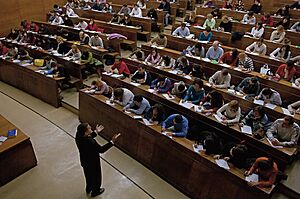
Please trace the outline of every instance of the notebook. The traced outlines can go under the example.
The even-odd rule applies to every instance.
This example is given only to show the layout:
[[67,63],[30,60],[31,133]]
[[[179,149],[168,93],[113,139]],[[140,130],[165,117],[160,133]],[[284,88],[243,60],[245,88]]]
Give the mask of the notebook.
[[17,136],[17,129],[11,129],[13,130],[9,130],[7,136],[8,138],[12,138]]

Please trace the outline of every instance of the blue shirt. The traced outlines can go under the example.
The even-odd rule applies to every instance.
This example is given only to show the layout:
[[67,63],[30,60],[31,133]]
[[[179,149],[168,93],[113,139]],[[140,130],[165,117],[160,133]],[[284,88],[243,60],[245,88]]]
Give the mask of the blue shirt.
[[212,45],[208,50],[206,54],[206,58],[209,58],[210,60],[214,60],[218,61],[221,57],[223,55],[224,51],[221,47],[218,47],[216,51]]
[[189,101],[190,101],[194,104],[199,104],[202,99],[204,98],[205,94],[205,93],[204,89],[199,90],[201,91],[196,92],[196,91],[192,85],[191,85],[187,91],[186,96],[185,94],[184,100]]
[[206,37],[205,34],[202,32],[199,37],[199,40],[202,41],[208,41],[209,42],[211,40],[212,36],[212,32],[209,32],[209,33]]
[[185,137],[188,131],[188,122],[187,118],[181,115],[183,119],[181,123],[179,124],[174,124],[174,118],[179,114],[172,114],[163,122],[162,123],[162,128],[165,128],[174,127],[173,136],[180,137]]

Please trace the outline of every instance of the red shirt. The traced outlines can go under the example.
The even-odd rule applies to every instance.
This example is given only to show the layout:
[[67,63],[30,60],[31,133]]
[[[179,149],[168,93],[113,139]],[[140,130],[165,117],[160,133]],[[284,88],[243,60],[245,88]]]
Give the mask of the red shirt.
[[271,17],[268,18],[268,19],[264,16],[262,16],[261,19],[262,23],[268,25],[266,26],[271,26],[271,28],[274,24],[274,19]]
[[231,52],[225,52],[220,59],[221,62],[222,60],[222,62],[232,66],[235,66],[237,61],[237,58],[235,59],[234,60],[231,54]]
[[[286,64],[281,64],[278,68],[276,72],[276,74],[277,74],[282,78],[284,79],[285,75],[285,72]],[[296,68],[294,67],[293,67],[288,71],[288,75],[286,79],[288,81],[290,81],[292,79],[296,72]]]
[[129,76],[130,74],[130,72],[125,62],[123,61],[118,62],[120,63],[114,63],[113,67],[112,65],[112,70],[116,69],[117,67],[119,74],[123,74],[124,73]]
[[95,31],[99,30],[98,29],[96,24],[94,23],[95,24],[90,25],[92,24],[88,24],[88,27],[87,25],[86,30]]
[[8,50],[6,46],[2,45],[1,47],[0,45],[0,55],[4,55],[7,54]]

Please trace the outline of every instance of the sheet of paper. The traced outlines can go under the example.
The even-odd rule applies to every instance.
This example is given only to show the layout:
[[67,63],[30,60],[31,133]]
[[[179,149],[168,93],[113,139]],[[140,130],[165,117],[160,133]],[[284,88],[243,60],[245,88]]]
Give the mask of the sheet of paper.
[[214,116],[217,120],[218,122],[222,122],[223,120],[216,114],[214,114]]
[[300,90],[300,86],[298,86],[294,83],[292,83],[292,87],[299,88]]
[[156,91],[153,89],[148,89],[148,92],[152,93]]
[[162,96],[169,100],[175,99],[175,97],[173,96],[171,96],[167,94],[162,94]]
[[171,140],[172,138],[172,136],[168,136],[167,133],[168,132],[162,132],[162,134],[170,138]]
[[211,87],[211,84],[209,83],[205,83],[206,86]]
[[242,71],[240,68],[236,67],[233,69],[237,71]]
[[203,149],[203,145],[198,144],[200,145],[194,144],[193,143],[193,148],[196,153],[200,153],[200,151],[203,151],[204,147]]
[[103,72],[102,74],[110,76],[114,73],[107,72]]
[[252,130],[251,126],[246,125],[242,125],[244,126],[241,126],[241,132],[247,134],[252,135]]
[[149,122],[147,119],[143,118],[142,121],[143,121],[145,125],[150,126],[150,125],[154,125],[154,124]]
[[267,140],[272,147],[275,148],[283,148],[283,146],[274,146],[271,141],[267,138]]
[[143,119],[143,117],[138,115],[134,115],[133,118],[134,119],[138,119],[136,120],[140,119]]
[[179,105],[180,105],[188,109],[192,108],[194,105],[190,102],[182,102],[182,100],[180,100]]
[[137,87],[141,85],[140,83],[131,82],[129,83]]
[[112,104],[110,101],[110,100],[106,100],[106,104],[113,106],[115,105],[114,101]]
[[24,64],[19,64],[24,67],[32,65],[29,63],[22,63]]
[[0,136],[0,142],[3,142],[7,140],[7,137],[3,136]]
[[253,173],[253,174],[250,175],[245,177],[245,180],[248,182],[258,182],[259,180],[259,176],[258,175]]
[[228,161],[226,161],[223,159],[216,159],[216,161],[215,159],[216,163],[218,166],[223,168],[229,170],[230,168],[227,162]]
[[194,105],[194,111],[197,112],[201,112],[203,108],[202,106],[200,107],[196,105]]
[[13,63],[20,63],[21,61],[17,59],[13,60]]
[[276,108],[276,105],[270,103],[266,103],[268,104],[265,104],[265,107],[272,109],[272,110]]
[[210,62],[211,60],[208,58],[203,58],[202,60],[206,62]]
[[124,113],[129,114],[132,112],[125,110]]
[[295,115],[292,115],[288,109],[281,107],[283,113],[286,115],[293,117]]
[[230,65],[223,63],[221,64],[220,65],[227,68],[231,67],[230,66]]
[[262,105],[264,105],[264,101],[262,100],[260,100],[254,99],[254,103],[260,105],[264,106]]
[[192,79],[191,76],[187,75],[184,75],[184,78],[188,79]]
[[178,70],[169,70],[168,72],[172,74],[177,74],[178,72]]
[[114,74],[112,75],[111,76],[111,77],[118,78],[122,77],[124,75],[120,74]]

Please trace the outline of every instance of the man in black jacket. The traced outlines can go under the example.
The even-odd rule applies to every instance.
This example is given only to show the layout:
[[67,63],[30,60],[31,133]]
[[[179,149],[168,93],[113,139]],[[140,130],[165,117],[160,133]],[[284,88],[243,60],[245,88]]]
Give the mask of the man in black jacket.
[[121,134],[117,134],[113,136],[112,140],[108,143],[102,146],[100,146],[94,139],[105,127],[97,125],[95,131],[93,131],[88,123],[81,123],[77,128],[76,136],[75,140],[80,154],[80,161],[83,168],[84,173],[86,181],[86,192],[88,195],[91,191],[91,196],[94,197],[103,193],[105,189],[101,188],[102,180],[101,170],[100,159],[99,153],[104,153],[114,145],[114,143]]

